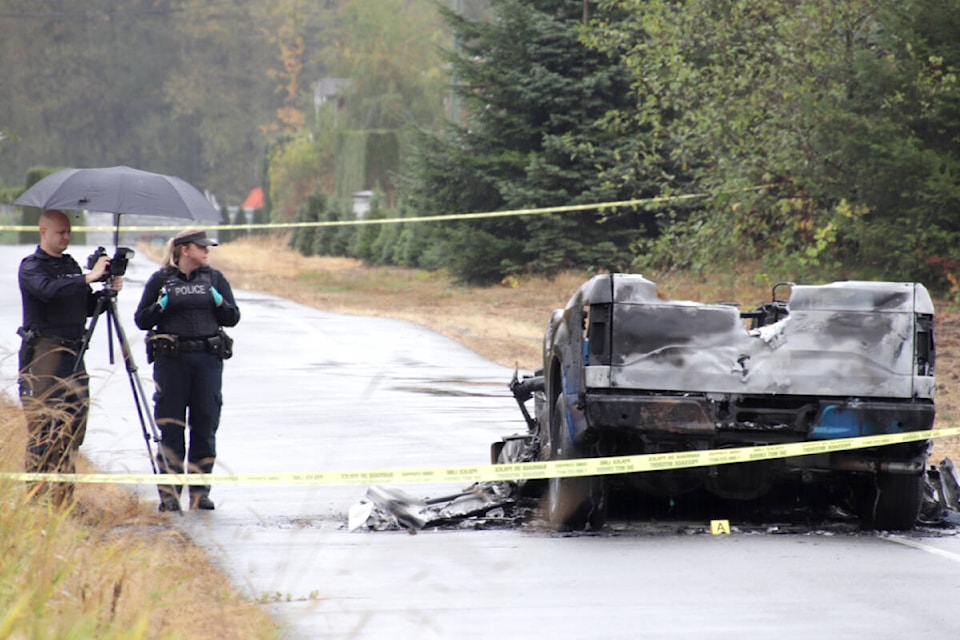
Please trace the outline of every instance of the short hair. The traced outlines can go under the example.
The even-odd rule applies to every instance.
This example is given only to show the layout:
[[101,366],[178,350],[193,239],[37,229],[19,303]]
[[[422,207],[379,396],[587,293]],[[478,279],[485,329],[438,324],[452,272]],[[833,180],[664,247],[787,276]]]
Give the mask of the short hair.
[[39,219],[39,223],[41,224],[46,221],[51,221],[59,217],[66,219],[69,223],[69,217],[62,211],[58,209],[49,209],[42,212]]

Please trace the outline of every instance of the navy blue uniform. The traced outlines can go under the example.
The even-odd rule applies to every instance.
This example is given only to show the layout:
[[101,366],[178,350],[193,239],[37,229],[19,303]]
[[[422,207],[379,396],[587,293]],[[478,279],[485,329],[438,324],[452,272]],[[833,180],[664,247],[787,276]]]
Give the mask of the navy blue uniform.
[[71,340],[82,339],[85,329],[85,321],[94,311],[98,296],[86,282],[79,265],[69,254],[63,254],[60,258],[49,255],[38,246],[35,252],[21,261],[18,277],[23,303],[23,327],[46,335]]
[[[155,329],[156,334],[149,338],[154,345],[155,417],[161,432],[162,455],[158,454],[158,460],[165,472],[182,473],[184,459],[189,463],[189,472],[212,473],[216,455],[216,439],[222,403],[223,354],[218,333],[221,327],[233,327],[241,317],[230,286],[223,273],[204,265],[187,276],[176,267],[165,267],[154,273],[147,282],[135,316],[136,325],[143,330]],[[191,500],[209,493],[209,486],[190,486]],[[216,306],[211,288],[215,288],[223,297],[222,305]],[[165,291],[167,298],[165,309],[157,300]],[[190,428],[189,447],[187,451],[185,427]],[[161,497],[171,488],[161,488]],[[178,496],[181,488],[175,487]]]
[[[18,276],[23,312],[21,336],[23,340],[19,356],[19,393],[28,424],[28,439],[25,461],[26,472],[75,472],[75,454],[84,440],[89,404],[88,376],[80,352],[86,319],[95,311],[98,296],[87,283],[77,262],[68,253],[56,258],[38,247],[35,252],[21,261]],[[59,482],[55,489],[54,499],[61,505],[72,498],[73,485]]]

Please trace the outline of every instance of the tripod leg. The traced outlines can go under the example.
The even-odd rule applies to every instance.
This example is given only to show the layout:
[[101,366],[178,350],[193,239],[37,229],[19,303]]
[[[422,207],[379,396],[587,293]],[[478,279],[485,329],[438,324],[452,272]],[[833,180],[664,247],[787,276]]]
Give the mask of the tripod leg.
[[[116,297],[110,297],[111,303],[107,308],[107,313],[115,332],[120,346],[131,387],[142,431],[153,471],[156,475],[161,473],[154,460],[152,449],[150,443],[150,436],[158,445],[158,453],[157,457],[165,470],[174,468],[168,459],[168,454],[160,444],[161,438],[153,414],[149,409],[149,404],[140,379],[137,374],[138,369],[134,359],[124,330],[119,320],[116,308]],[[146,430],[149,424],[150,431]]]
[[[115,298],[109,294],[105,289],[98,300],[89,325],[85,332],[76,356],[74,371],[78,370],[86,352],[88,349],[90,340],[97,325],[98,319],[103,312],[110,309],[109,303],[112,301],[115,307]],[[113,361],[111,354],[111,364]]]

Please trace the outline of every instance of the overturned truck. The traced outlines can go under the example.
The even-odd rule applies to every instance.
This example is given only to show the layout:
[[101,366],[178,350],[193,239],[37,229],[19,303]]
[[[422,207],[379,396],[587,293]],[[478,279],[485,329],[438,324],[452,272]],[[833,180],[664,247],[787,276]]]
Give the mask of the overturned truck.
[[[930,430],[934,420],[934,306],[926,288],[916,283],[846,281],[816,286],[775,284],[772,299],[747,312],[732,304],[706,304],[661,299],[654,283],[638,275],[610,274],[594,277],[582,285],[564,308],[553,312],[543,342],[543,369],[511,383],[529,430],[492,445],[493,463],[505,463],[745,447]],[[819,482],[846,496],[864,528],[907,529],[914,527],[921,507],[930,440],[755,462],[614,476],[554,478],[544,482],[543,510],[551,523],[564,528],[600,528],[605,523],[610,483],[627,484],[630,491],[670,497],[701,489],[725,499],[756,500],[780,482]]]

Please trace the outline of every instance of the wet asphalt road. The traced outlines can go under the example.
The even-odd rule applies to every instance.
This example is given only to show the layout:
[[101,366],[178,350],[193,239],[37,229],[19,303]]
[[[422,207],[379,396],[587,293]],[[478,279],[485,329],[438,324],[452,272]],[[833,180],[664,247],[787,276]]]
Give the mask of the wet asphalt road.
[[[405,532],[347,532],[347,510],[364,495],[365,487],[214,487],[217,511],[169,518],[206,549],[243,591],[263,602],[285,627],[285,638],[855,638],[949,638],[960,630],[960,540],[953,530],[926,530],[895,538],[839,529],[782,533],[786,529],[734,527],[733,536],[709,536],[705,521],[671,522],[648,528],[614,521],[607,533],[563,536],[539,528]],[[507,386],[512,371],[490,363],[450,341],[410,323],[323,313],[265,295],[236,291],[243,318],[233,332],[236,356],[226,363],[217,473],[247,473],[450,466],[486,463],[490,441],[525,428]],[[101,319],[87,359],[95,401],[84,451],[103,471],[151,472],[126,370],[107,361],[106,326]],[[12,396],[20,309],[15,274],[19,259],[32,247],[1,247],[0,384]],[[150,373],[132,316],[143,283],[155,266],[135,257],[119,300],[121,321],[148,390]],[[402,486],[403,491],[422,497],[446,494],[460,485]],[[82,263],[90,249],[81,247],[71,251]],[[152,486],[135,489],[154,501]]]

